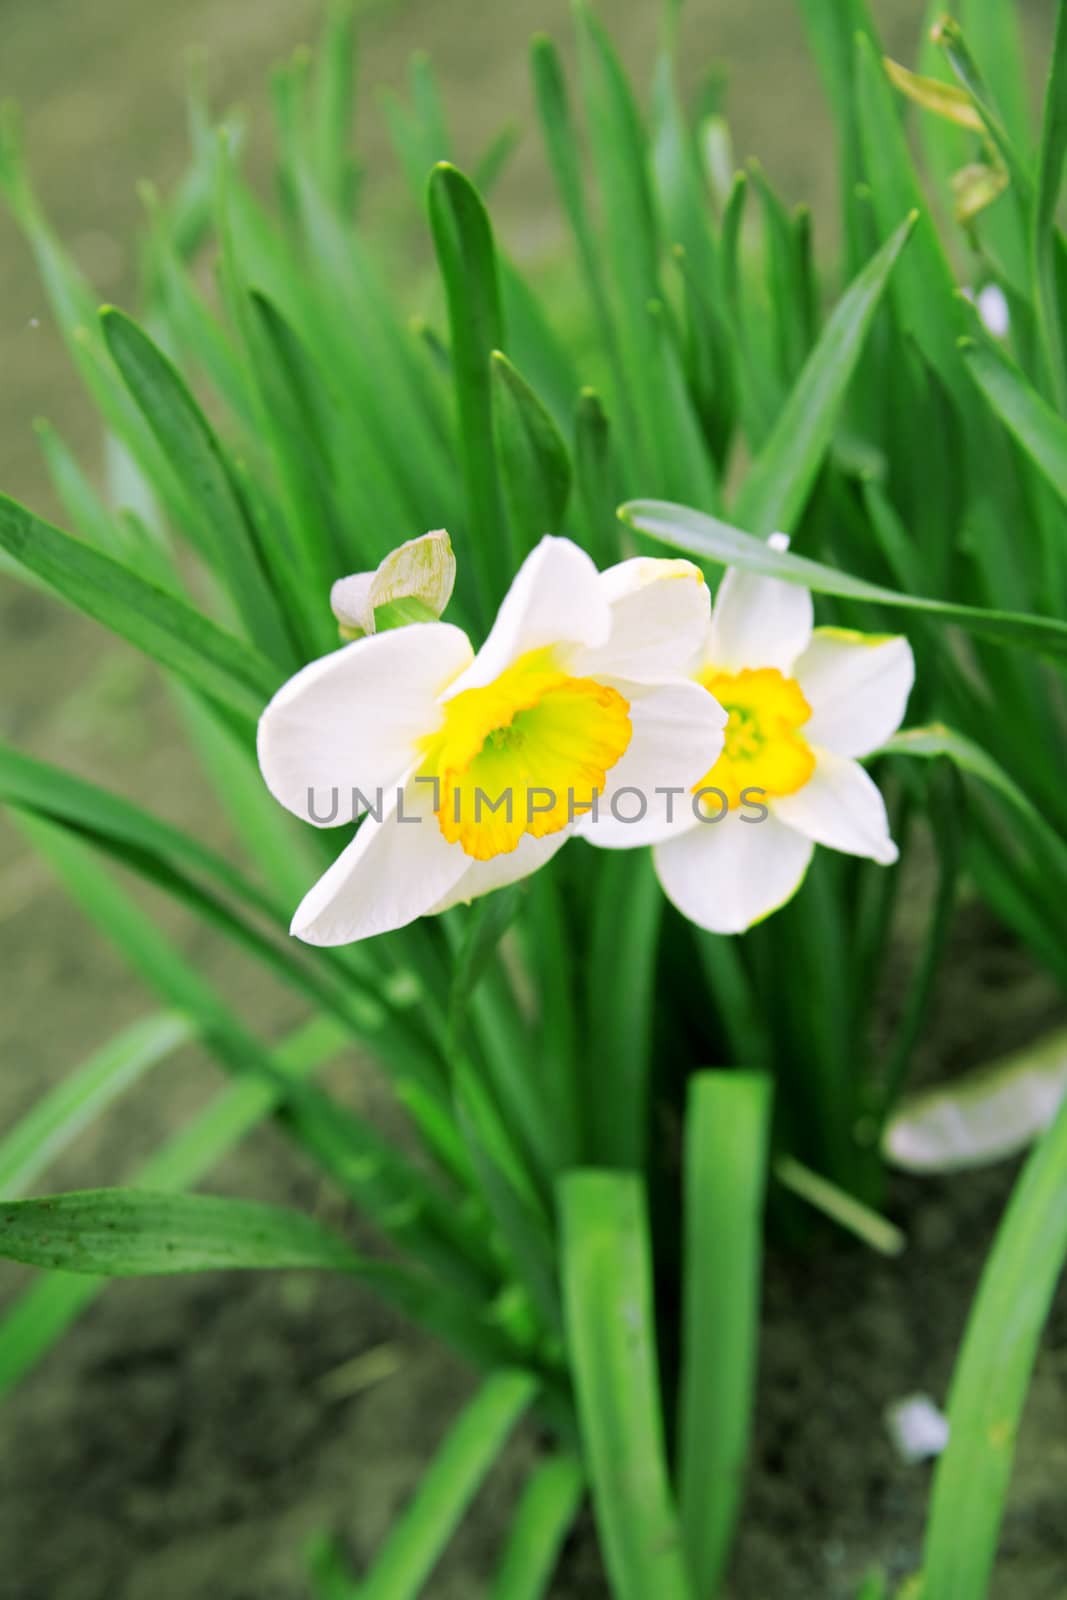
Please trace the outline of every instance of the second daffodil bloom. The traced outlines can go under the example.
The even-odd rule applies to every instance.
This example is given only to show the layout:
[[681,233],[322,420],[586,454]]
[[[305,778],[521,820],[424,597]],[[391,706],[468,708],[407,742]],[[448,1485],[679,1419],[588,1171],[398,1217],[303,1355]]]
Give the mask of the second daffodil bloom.
[[[915,675],[911,646],[902,637],[870,636],[834,628],[814,629],[811,592],[796,585],[730,568],[720,583],[707,635],[691,670],[728,713],[724,751],[699,782],[704,822],[685,809],[675,835],[655,848],[656,869],[665,893],[686,917],[713,933],[741,933],[786,903],[801,885],[816,843],[890,866],[897,858],[881,793],[858,761],[880,747],[900,726]],[[781,534],[772,536],[772,548],[784,549],[789,541]]]
[[310,944],[346,943],[387,931],[520,879],[546,863],[574,831],[609,847],[646,845],[669,835],[671,799],[657,788],[695,784],[721,754],[725,713],[685,669],[706,635],[711,602],[700,572],[687,561],[636,559],[600,573],[585,552],[566,539],[545,538],[523,563],[478,654],[461,628],[442,622],[420,622],[363,637],[304,668],[278,692],[261,717],[258,746],[261,769],[272,794],[297,815],[325,826],[367,812],[352,842],[300,904],[291,931]]

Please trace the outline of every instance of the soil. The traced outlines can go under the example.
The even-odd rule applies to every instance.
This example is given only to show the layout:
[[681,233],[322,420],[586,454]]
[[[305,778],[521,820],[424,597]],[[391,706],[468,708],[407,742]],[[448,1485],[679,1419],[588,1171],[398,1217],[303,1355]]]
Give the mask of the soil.
[[[333,1530],[358,1568],[375,1550],[472,1382],[463,1369],[348,1283],[323,1276],[237,1274],[112,1285],[0,1407],[0,1600],[307,1600],[306,1540]],[[746,1519],[731,1577],[732,1600],[852,1600],[861,1574],[879,1560],[899,1578],[917,1566],[930,1469],[897,1461],[881,1421],[886,1402],[920,1389],[941,1402],[974,1285],[1017,1166],[937,1182],[895,1181],[888,1209],[912,1242],[902,1258],[889,1263],[828,1232],[805,1258],[769,1255],[757,1430]],[[146,171],[165,180],[179,170],[181,60],[189,46],[209,47],[219,101],[243,98],[260,109],[265,68],[314,31],[307,0],[144,6],[133,0],[4,0],[6,90],[24,100],[33,165],[54,220],[105,298],[129,296],[134,181]],[[209,795],[185,760],[165,692],[139,658],[47,599],[7,583],[0,585],[0,736],[106,783],[224,847],[229,839]],[[6,1127],[77,1061],[152,1004],[6,821],[0,821],[0,1126]],[[526,115],[524,40],[537,26],[567,36],[565,0],[516,0],[508,7],[412,2],[370,14],[363,33],[364,76],[370,84],[399,83],[409,49],[425,45],[439,62],[465,157],[479,151],[505,118]],[[813,199],[822,218],[833,202],[825,113],[790,2],[752,7],[690,0],[696,35],[737,64],[732,104],[739,153],[756,150],[792,199]],[[26,251],[0,218],[1,487],[51,516],[60,515],[36,459],[28,421],[43,409],[91,462],[97,435],[46,317]],[[978,907],[965,907],[918,1068],[924,1077],[953,1073],[1034,1036],[1057,1017],[1056,993]],[[994,1600],[1064,1600],[1067,1583],[1061,1488],[1067,1463],[1067,1303],[1061,1295],[1050,1322],[1025,1418]],[[42,1190],[116,1182],[203,1102],[217,1081],[211,1066],[191,1048],[156,1071],[52,1167]],[[474,1508],[428,1590],[431,1600],[468,1600],[482,1589],[523,1474],[540,1446],[526,1429]],[[211,1187],[330,1213],[335,1202],[276,1130],[262,1128],[212,1174]],[[170,907],[148,899],[161,924],[271,1037],[298,1019],[292,1007]],[[494,211],[518,255],[551,256],[559,237],[533,140],[526,140]],[[596,1600],[605,1592],[587,1524],[568,1544],[554,1600]],[[633,65],[647,61],[656,8],[609,0],[599,7]],[[377,215],[398,209],[371,94],[361,114]],[[377,1114],[382,1098],[365,1063],[352,1058],[333,1071],[333,1087]],[[895,53],[908,60],[922,4],[898,0],[880,6]],[[0,1266],[0,1296],[16,1294],[26,1275]]]

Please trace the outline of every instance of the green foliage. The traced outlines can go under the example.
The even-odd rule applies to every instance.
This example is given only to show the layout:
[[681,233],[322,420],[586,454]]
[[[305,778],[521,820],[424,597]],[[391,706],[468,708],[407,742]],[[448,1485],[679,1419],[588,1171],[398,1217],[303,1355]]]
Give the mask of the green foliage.
[[[359,1587],[325,1541],[312,1564],[323,1595],[415,1596],[517,1421],[529,1409],[554,1437],[548,1459],[532,1468],[489,1590],[495,1600],[537,1600],[588,1488],[618,1600],[694,1600],[720,1592],[741,1503],[755,1379],[763,1203],[768,1180],[887,1254],[902,1242],[879,1208],[878,1132],[906,1079],[952,919],[960,870],[1066,988],[1067,794],[1050,753],[1064,747],[1067,578],[1067,253],[1058,212],[1067,142],[1067,8],[1059,6],[1040,141],[1033,142],[1014,6],[967,0],[914,65],[952,88],[967,129],[918,107],[929,171],[920,170],[865,0],[800,0],[836,123],[844,268],[817,257],[808,213],[790,211],[756,164],[729,184],[678,87],[683,8],[667,4],[647,117],[592,6],[581,0],[573,82],[553,41],[536,39],[530,64],[544,151],[566,223],[575,338],[562,341],[554,302],[496,238],[484,199],[515,141],[505,129],[466,176],[455,164],[443,92],[422,56],[385,113],[439,282],[428,312],[360,221],[351,8],[332,6],[317,67],[302,55],[273,78],[278,206],[267,208],[240,170],[238,128],[216,134],[194,95],[190,170],[169,196],[149,191],[138,316],[97,306],[35,197],[13,118],[0,138],[0,186],[35,255],[57,324],[100,415],[114,472],[101,489],[47,423],[37,430],[71,533],[0,497],[0,550],[13,570],[101,623],[161,668],[189,743],[244,847],[234,859],[103,788],[2,747],[0,800],[165,1009],[102,1046],[0,1140],[0,1253],[48,1269],[0,1321],[0,1388],[18,1381],[112,1275],[221,1266],[320,1267],[352,1274],[462,1353],[484,1379]],[[602,566],[665,546],[810,588],[835,624],[907,630],[920,666],[910,728],[879,753],[906,862],[926,864],[925,819],[939,860],[900,1020],[875,1050],[872,1008],[892,929],[894,877],[858,860],[820,860],[789,909],[737,941],[691,930],[665,906],[646,853],[568,851],[527,885],[348,950],[293,949],[287,917],[338,841],[283,817],[259,779],[253,724],[287,673],[338,644],[328,586],[426,530],[446,526],[459,556],[452,618],[483,635],[519,561],[546,531],[576,537]],[[989,1580],[1017,1420],[1062,1253],[1062,1114],[1025,1172],[983,1279],[950,1402],[953,1440],[937,1474],[923,1573],[927,1600],[981,1600]],[[192,1122],[114,1191],[26,1199],[53,1156],[141,1075],[185,1043],[203,1050],[229,1080]],[[395,1264],[372,1263],[308,1217],[188,1193],[244,1134],[268,1116],[390,1245]],[[308,1010],[295,1036],[272,1046],[112,875],[113,867],[171,901]],[[409,1126],[396,1147],[314,1079],[338,1052],[383,1076]],[[1001,198],[952,225],[952,173],[968,162]],[[984,330],[959,290],[994,285],[1011,311],[1005,338]],[[206,258],[217,260],[219,293],[202,291]]]

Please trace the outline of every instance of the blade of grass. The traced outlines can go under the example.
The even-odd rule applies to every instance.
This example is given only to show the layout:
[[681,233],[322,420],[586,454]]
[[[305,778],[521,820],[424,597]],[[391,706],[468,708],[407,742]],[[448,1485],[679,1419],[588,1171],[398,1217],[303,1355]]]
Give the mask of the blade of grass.
[[739,1515],[751,1428],[757,1355],[762,1232],[773,1083],[767,1075],[748,1072],[701,1072],[690,1079],[685,1123],[682,1360],[678,1404],[678,1498],[687,1558],[696,1594],[709,1596],[718,1592]]
[[[285,1103],[282,1120],[298,1144],[388,1236],[474,1295],[486,1292],[496,1273],[477,1220],[464,1214],[436,1185],[354,1112],[307,1085],[282,1083]],[[279,1076],[263,1046],[228,1006],[223,997],[182,958],[149,917],[133,904],[96,860],[91,847],[66,830],[29,813],[13,813],[21,827],[61,877],[67,889],[118,946],[141,978],[172,1006],[196,1020],[205,1043],[226,1071],[276,1083]]]
[[1067,1102],[1029,1159],[1015,1188],[984,1268],[953,1377],[948,1401],[949,1443],[935,1470],[923,1555],[923,1592],[939,1600],[983,1600],[990,1581],[1021,1416],[1041,1335],[1067,1252]]
[[493,398],[492,410],[500,477],[511,533],[511,561],[516,568],[544,534],[559,534],[570,491],[571,469],[566,446],[545,406],[501,351],[493,351],[490,362]]
[[[247,1080],[229,1085],[132,1175],[135,1186],[156,1190],[176,1191],[193,1186],[232,1148],[274,1109],[284,1091],[259,1082]],[[50,1273],[38,1279],[13,1305],[0,1322],[0,1396],[21,1378],[66,1330],[85,1306],[107,1285],[108,1280],[78,1274]],[[272,1053],[281,1081],[309,1076],[348,1041],[333,1021],[319,1018],[299,1028]]]
[[291,565],[286,552],[262,550],[244,497],[217,437],[175,367],[136,323],[113,307],[101,311],[101,323],[108,348],[131,393],[190,498],[193,514],[202,521],[203,535],[199,542],[223,577],[235,607],[256,644],[283,666],[294,666],[298,660],[279,600],[291,588]]
[[1056,31],[1051,58],[1042,134],[1032,242],[1033,272],[1036,308],[1045,339],[1045,354],[1051,370],[1052,390],[1061,413],[1067,413],[1067,325],[1063,310],[1064,264],[1064,242],[1056,227],[1056,213],[1067,152],[1067,9],[1061,4],[1058,9]]
[[609,1578],[617,1600],[693,1600],[667,1469],[655,1344],[651,1254],[643,1181],[635,1174],[576,1170],[560,1181],[564,1299],[568,1346],[587,1469]]
[[506,587],[506,557],[501,538],[503,519],[493,446],[490,354],[505,345],[492,231],[484,206],[472,185],[456,168],[443,161],[433,169],[429,187],[429,209],[435,247],[448,305],[460,444],[467,499],[467,554],[479,577],[479,599],[487,620]]
[[23,1195],[40,1172],[77,1137],[82,1130],[146,1072],[196,1035],[190,1020],[175,1013],[162,1012],[142,1019],[119,1032],[44,1096],[0,1139],[0,1195],[11,1200]]
[[791,552],[774,550],[764,541],[695,510],[666,502],[634,501],[622,506],[620,514],[625,522],[652,537],[713,564],[739,566],[745,570],[793,582],[818,593],[924,613],[955,624],[979,638],[1026,648],[1059,661],[1067,656],[1067,624],[1058,619],[991,610],[901,593],[834,569]]
[[765,534],[795,527],[832,439],[838,413],[862,354],[868,332],[897,261],[911,235],[916,220],[913,214],[901,225],[861,273],[839,303],[789,395],[773,431],[760,450],[745,479],[732,511],[737,521],[754,532]]
[[352,1593],[361,1600],[417,1600],[439,1559],[514,1428],[537,1394],[537,1381],[528,1373],[504,1370],[489,1378],[464,1410],[422,1476],[414,1497],[391,1531],[371,1570]]
[[574,453],[576,490],[585,525],[585,545],[600,567],[611,565],[618,557],[618,525],[614,510],[618,502],[617,482],[612,453],[610,424],[599,396],[591,388],[584,388],[579,395],[575,415],[575,442]]
[[301,1212],[218,1196],[157,1193],[145,1190],[99,1189],[0,1204],[0,1255],[33,1265],[95,1275],[136,1276],[218,1270],[295,1267],[355,1270],[363,1263],[344,1240]]
[[271,661],[172,595],[137,575],[134,571],[46,523],[16,503],[0,495],[0,548],[43,580],[67,601],[242,716],[255,719],[278,686],[279,674]]
[[954,277],[924,199],[913,164],[893,92],[882,61],[870,38],[864,34],[856,38],[856,100],[864,163],[881,237],[886,239],[904,217],[918,212],[912,243],[892,282],[891,296],[902,327],[914,334],[928,358],[950,388],[957,380],[958,364],[954,335],[964,331]]
[[562,1545],[580,1508],[585,1486],[581,1464],[572,1456],[558,1455],[544,1462],[535,1469],[525,1487],[513,1520],[502,1557],[488,1592],[488,1600],[543,1600],[547,1597]]
[[886,1256],[897,1256],[906,1248],[906,1237],[899,1228],[832,1182],[789,1156],[783,1154],[775,1160],[773,1170],[776,1180],[786,1188],[872,1249]]
[[959,15],[963,31],[1015,142],[1024,152],[1031,145],[1030,106],[1019,11],[997,0],[960,0]]
[[[586,1055],[583,1065],[584,1120],[594,1161],[604,1165],[641,1168],[648,1138],[652,1036],[655,1005],[655,970],[663,900],[648,854],[611,851],[599,861],[588,964]],[[619,973],[627,974],[625,988],[620,988]],[[610,1095],[603,1091],[607,1083],[613,1085]]]

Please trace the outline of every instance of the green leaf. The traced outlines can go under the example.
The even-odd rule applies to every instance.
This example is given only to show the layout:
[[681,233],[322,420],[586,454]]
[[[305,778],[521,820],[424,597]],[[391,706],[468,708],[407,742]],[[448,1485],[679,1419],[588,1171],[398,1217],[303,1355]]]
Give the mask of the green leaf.
[[[288,1086],[283,1079],[286,1124],[297,1143],[384,1232],[418,1258],[432,1263],[436,1272],[460,1282],[468,1295],[486,1293],[492,1282],[492,1267],[486,1242],[475,1221],[449,1200],[421,1170],[402,1156],[358,1114],[306,1085]],[[149,917],[139,909],[100,866],[90,846],[72,833],[30,813],[17,813],[19,823],[63,880],[69,891],[121,950],[138,974],[170,1005],[196,1019],[205,1043],[226,1071],[278,1085],[278,1072],[265,1048],[228,1005],[224,997],[184,959]]]
[[[587,970],[587,1053],[582,1082],[586,1093],[585,1118],[595,1162],[605,1165],[641,1168],[649,1135],[653,1030],[656,1004],[656,965],[663,900],[648,852],[610,851],[598,866]],[[620,986],[619,973],[626,973],[625,985]],[[603,1092],[606,1083],[613,1085],[610,1095]]]
[[[864,1579],[856,1595],[856,1600],[889,1600],[890,1592],[888,1579],[880,1569],[872,1569]],[[902,1588],[899,1592],[899,1600],[906,1600],[906,1590]]]
[[543,1600],[547,1597],[562,1545],[579,1510],[584,1492],[584,1477],[580,1463],[570,1455],[557,1455],[539,1465],[528,1480],[513,1520],[501,1561],[488,1592],[488,1600]]
[[1067,1100],[1030,1158],[1016,1186],[986,1262],[969,1318],[948,1398],[949,1443],[935,1470],[923,1559],[923,1593],[937,1600],[981,1600],[987,1593],[1010,1478],[1016,1438],[1042,1331],[1067,1254],[1067,1210],[1063,1177],[1067,1166]]
[[587,203],[580,156],[580,139],[571,110],[559,54],[553,42],[545,36],[536,36],[531,47],[531,64],[537,108],[552,174],[573,236],[601,345],[604,349],[620,411],[620,424],[628,439],[634,439],[637,425],[632,401],[626,384],[618,331],[610,299],[604,267],[604,252],[599,246]]
[[702,1072],[690,1078],[685,1129],[682,1360],[678,1406],[678,1485],[682,1530],[696,1594],[715,1595],[722,1580],[741,1504],[751,1428],[758,1340],[762,1229],[773,1083],[764,1073]]
[[618,302],[617,333],[621,369],[617,379],[619,396],[638,423],[633,471],[648,482],[648,473],[659,474],[663,439],[654,398],[644,387],[649,360],[657,361],[655,327],[648,315],[649,302],[661,299],[658,269],[658,231],[649,177],[647,141],[633,94],[606,32],[586,0],[575,0],[574,12],[584,109],[593,166],[599,186],[604,236],[597,249],[613,273]]
[[795,527],[832,440],[838,414],[864,348],[868,332],[897,261],[910,236],[916,220],[914,214],[900,226],[842,297],[794,386],[772,432],[760,450],[745,479],[732,511],[738,522],[758,534]]
[[43,1097],[0,1139],[0,1195],[10,1200],[24,1194],[35,1178],[90,1122],[146,1072],[195,1036],[195,1029],[186,1017],[164,1012],[142,1019],[119,1032]]
[[537,1394],[537,1380],[528,1373],[503,1370],[490,1377],[467,1406],[424,1473],[414,1497],[390,1533],[373,1566],[358,1587],[359,1600],[416,1600],[482,1483],[519,1420]]
[[100,550],[118,559],[124,556],[121,522],[103,503],[73,454],[53,426],[44,419],[36,419],[34,427],[53,485],[76,531],[86,540]]
[[571,471],[567,448],[546,408],[502,352],[494,351],[490,360],[493,383],[493,421],[502,488],[512,534],[512,560],[516,567],[544,534],[559,534],[570,491]]
[[881,237],[887,238],[904,216],[918,213],[911,246],[892,280],[891,296],[903,329],[916,337],[924,353],[945,382],[952,383],[959,365],[954,336],[962,330],[962,314],[953,274],[926,204],[911,157],[895,98],[881,59],[871,40],[865,33],[856,38],[856,105],[866,174]]
[[286,919],[285,902],[261,890],[224,857],[188,834],[97,785],[13,749],[0,741],[0,802],[29,809],[97,837],[131,856],[136,852],[150,852],[183,867],[206,874],[220,886],[276,921]]
[[42,521],[17,503],[0,494],[0,547],[81,611],[99,621],[170,670],[245,717],[256,719],[279,684],[278,669],[252,647],[226,632],[173,595],[137,575],[131,569]]
[[461,454],[468,508],[468,525],[465,552],[480,574],[480,598],[487,620],[507,585],[506,558],[502,542],[502,514],[493,445],[490,356],[504,345],[502,320],[492,232],[484,206],[470,182],[454,167],[442,161],[432,170],[429,188],[429,211],[437,257],[448,304]]
[[1063,502],[1067,505],[1067,422],[1056,413],[1009,358],[987,341],[964,340],[961,344],[968,370],[993,409],[1041,472]]
[[615,513],[618,497],[611,443],[611,427],[599,397],[593,389],[584,388],[579,395],[575,416],[575,472],[577,496],[585,524],[585,546],[600,567],[609,565],[618,557],[618,525]]
[[[942,724],[931,724],[926,726],[904,730],[892,736],[882,750],[888,754],[903,754],[926,758],[949,757],[964,774],[977,778],[1008,801],[1018,814],[1028,829],[1052,831],[1049,824],[1010,775],[981,747],[965,736]],[[1067,846],[1061,842],[1061,846],[1067,854]]]
[[295,665],[297,657],[270,578],[279,583],[284,577],[286,556],[272,550],[273,561],[268,565],[249,512],[247,502],[215,434],[174,366],[132,320],[114,308],[103,308],[101,322],[109,351],[187,494],[203,533],[199,543],[223,576],[233,602],[254,641],[280,665]]
[[349,151],[355,112],[355,63],[356,42],[352,0],[334,0],[327,12],[314,90],[311,146],[319,181],[331,204],[339,211],[345,211],[352,203],[354,184],[354,163]]
[[223,1269],[303,1267],[356,1270],[362,1263],[347,1243],[302,1214],[273,1206],[207,1195],[178,1195],[140,1190],[102,1189],[0,1205],[0,1255],[34,1265],[96,1275],[137,1276]]
[[1030,99],[1022,37],[1022,15],[1019,9],[1000,0],[960,0],[959,15],[964,35],[993,93],[994,98],[1015,143],[1024,151],[1030,146]]
[[1056,214],[1067,151],[1067,9],[1060,3],[1050,66],[1044,117],[1034,221],[1032,252],[1036,307],[1045,342],[1045,354],[1050,366],[1054,393],[1061,411],[1067,411],[1067,320],[1063,311],[1064,265],[1063,241],[1056,228]]
[[[135,1171],[134,1182],[137,1187],[171,1192],[191,1187],[275,1107],[289,1078],[298,1079],[309,1076],[347,1042],[347,1036],[332,1020],[319,1018],[295,1031],[271,1055],[279,1076],[275,1086],[248,1077],[225,1088],[194,1118]],[[17,1300],[0,1321],[0,1394],[5,1392],[27,1372],[109,1280],[61,1272],[41,1277]]]
[[650,1244],[643,1182],[637,1174],[577,1170],[565,1176],[559,1186],[562,1228],[562,1263],[567,1340],[587,1469],[609,1580],[619,1600],[694,1600],[683,1553],[678,1519],[670,1488],[659,1399]]
[[[864,176],[859,137],[855,58],[855,43],[857,32],[878,43],[866,0],[798,0],[812,48],[826,86],[832,110],[837,144],[843,228],[846,245],[845,256],[849,273],[855,273],[869,254],[865,213],[856,203],[857,186]],[[904,206],[897,214],[901,215],[910,208]]]
[[1067,624],[1057,619],[991,610],[901,593],[836,570],[787,551],[776,551],[762,540],[690,508],[654,501],[632,501],[621,508],[620,517],[638,530],[712,564],[732,566],[806,587],[814,592],[919,612],[957,625],[974,636],[1002,644],[1026,648],[1056,660],[1067,658]]
[[774,1177],[786,1188],[872,1249],[890,1257],[900,1255],[908,1242],[901,1230],[837,1185],[789,1156],[783,1154],[774,1162]]

